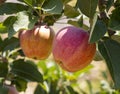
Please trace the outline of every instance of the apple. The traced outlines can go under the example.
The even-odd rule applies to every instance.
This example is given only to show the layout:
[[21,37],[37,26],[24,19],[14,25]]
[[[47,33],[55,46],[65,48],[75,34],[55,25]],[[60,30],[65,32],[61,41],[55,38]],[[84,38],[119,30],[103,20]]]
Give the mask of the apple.
[[52,44],[54,36],[54,30],[53,32],[52,28],[49,27],[45,25],[37,26],[39,25],[35,26],[32,30],[21,30],[19,34],[20,44],[21,47],[25,55],[26,56],[30,58],[39,59],[45,59],[50,55],[52,48]]
[[82,29],[72,26],[68,26],[66,27],[65,27],[58,32],[57,33],[54,39],[53,44],[53,48],[52,53],[53,51],[53,56],[54,58],[57,63],[58,64],[65,70],[71,72],[75,72],[80,70],[84,68],[91,63],[92,60],[94,56],[96,51],[96,47],[95,43],[91,44],[90,44],[88,40],[89,40],[89,33]]

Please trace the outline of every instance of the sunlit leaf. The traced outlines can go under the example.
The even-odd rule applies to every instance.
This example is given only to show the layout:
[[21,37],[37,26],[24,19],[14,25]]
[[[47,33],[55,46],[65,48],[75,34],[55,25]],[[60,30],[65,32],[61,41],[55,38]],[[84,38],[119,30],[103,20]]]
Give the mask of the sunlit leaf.
[[44,61],[42,60],[43,61],[39,61],[37,65],[38,65],[38,67],[42,69],[43,73],[45,74],[48,70],[45,59]]
[[35,23],[36,23],[38,19],[37,18],[33,16],[34,17],[30,17],[30,15],[25,11],[21,12],[19,12],[17,16],[17,19],[13,25],[13,27],[16,32],[20,30],[21,29],[32,29],[33,28]]
[[7,33],[7,27],[2,24],[4,23],[0,23],[0,33]]

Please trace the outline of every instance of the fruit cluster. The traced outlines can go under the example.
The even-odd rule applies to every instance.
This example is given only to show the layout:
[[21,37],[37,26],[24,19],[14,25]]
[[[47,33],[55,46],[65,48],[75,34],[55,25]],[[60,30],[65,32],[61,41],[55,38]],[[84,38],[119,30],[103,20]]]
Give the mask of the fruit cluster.
[[89,33],[84,30],[73,26],[69,26],[64,28],[57,32],[56,36],[54,32],[50,27],[45,25],[40,25],[42,26],[35,26],[34,29],[30,30],[21,30],[19,34],[20,44],[21,47],[25,55],[26,56],[30,58],[39,59],[47,59],[51,52],[53,53],[53,56],[57,64],[59,64],[63,69],[68,71],[71,72],[75,72],[80,70],[87,66],[92,60],[96,51],[96,47],[95,43],[91,44],[89,42]]

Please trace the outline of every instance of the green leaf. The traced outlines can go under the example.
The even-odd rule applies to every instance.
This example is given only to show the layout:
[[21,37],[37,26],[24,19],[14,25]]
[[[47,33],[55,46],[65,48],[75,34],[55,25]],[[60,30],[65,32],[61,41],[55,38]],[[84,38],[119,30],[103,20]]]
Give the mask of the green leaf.
[[78,0],[77,2],[77,6],[83,14],[91,18],[93,18],[94,14],[95,14],[98,2],[98,0]]
[[97,41],[101,38],[103,37],[107,30],[106,24],[101,20],[97,20],[96,24],[94,24],[96,25],[92,27],[90,34],[90,38],[89,39],[90,43],[93,43]]
[[4,23],[0,23],[0,33],[7,33],[7,27],[2,24]]
[[79,16],[80,14],[78,10],[73,7],[69,5],[65,5],[64,12],[65,16],[70,17],[68,18],[73,18]]
[[38,18],[30,15],[25,11],[21,11],[23,12],[19,12],[17,16],[17,19],[13,25],[13,28],[16,32],[20,30],[21,29],[32,29],[33,28],[35,23],[37,22]]
[[3,41],[2,46],[2,51],[5,51],[10,50],[10,51],[15,49],[15,48],[19,47],[19,42],[18,38],[13,37],[9,39],[7,38]]
[[21,11],[29,9],[27,8],[28,7],[24,5],[19,3],[4,3],[0,5],[0,15],[8,14],[6,15],[10,14],[13,14]]
[[24,91],[27,89],[27,81],[19,77],[15,77],[12,83],[16,85],[16,87],[19,92]]
[[5,62],[0,62],[0,77],[6,77],[8,72],[8,64]]
[[42,10],[43,8],[43,11],[53,14],[61,14],[61,13],[63,9],[63,5],[61,0],[47,0],[43,5]]
[[16,17],[14,16],[10,16],[4,21],[3,26],[4,24],[7,28],[8,36],[10,39],[16,32],[13,28],[13,24],[15,23],[16,19]]
[[109,21],[109,28],[113,30],[118,30],[119,32],[120,28],[120,15],[119,17],[120,13],[120,7],[117,8],[113,11]]
[[27,61],[25,62],[24,60],[20,59],[21,60],[17,60],[13,62],[13,65],[11,65],[11,72],[27,80],[35,82],[43,82],[43,78],[41,74],[38,70],[34,63],[30,62],[31,61]]
[[34,94],[48,94],[44,88],[43,86],[42,88],[42,86],[38,84],[36,88],[35,89]]
[[109,39],[106,40],[102,42],[99,42],[98,44],[98,48],[101,54],[104,58],[105,59],[109,70],[111,75],[114,82],[115,87],[116,89],[120,89],[120,80],[119,82],[120,74],[120,44],[117,42],[113,40]]

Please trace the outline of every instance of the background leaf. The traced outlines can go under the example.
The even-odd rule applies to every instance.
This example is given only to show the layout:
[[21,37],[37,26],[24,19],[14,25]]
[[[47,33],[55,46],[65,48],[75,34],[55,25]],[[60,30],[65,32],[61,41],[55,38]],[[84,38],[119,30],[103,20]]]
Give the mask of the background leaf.
[[120,44],[117,42],[113,40],[109,39],[106,40],[102,42],[99,42],[98,47],[99,50],[102,55],[106,61],[107,65],[112,77],[115,84],[115,88],[118,89],[119,89],[120,85],[120,80],[119,82],[120,74]]

